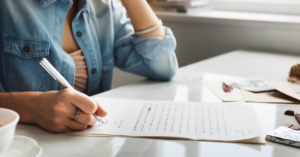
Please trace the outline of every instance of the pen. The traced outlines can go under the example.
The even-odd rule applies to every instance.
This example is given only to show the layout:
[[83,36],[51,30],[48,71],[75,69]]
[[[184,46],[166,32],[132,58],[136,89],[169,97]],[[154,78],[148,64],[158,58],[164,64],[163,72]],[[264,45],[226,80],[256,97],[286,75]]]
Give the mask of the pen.
[[[75,90],[61,74],[56,70],[46,58],[43,58],[40,62],[40,64],[52,77],[64,87],[66,88],[70,88],[74,90]],[[104,121],[98,116],[94,113],[93,114],[97,120],[98,121],[102,123],[104,123]]]

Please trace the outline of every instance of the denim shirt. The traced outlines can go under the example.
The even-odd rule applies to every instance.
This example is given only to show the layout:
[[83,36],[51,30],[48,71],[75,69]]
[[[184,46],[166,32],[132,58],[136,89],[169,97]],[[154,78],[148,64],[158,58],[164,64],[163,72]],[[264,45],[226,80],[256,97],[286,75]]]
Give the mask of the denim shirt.
[[[175,55],[176,41],[172,32],[169,28],[165,27],[166,33],[166,37],[154,37],[140,38],[134,35],[134,30],[130,21],[126,16],[126,10],[120,3],[116,3],[109,0],[79,0],[78,12],[72,23],[72,28],[75,39],[82,50],[86,60],[88,71],[88,88],[87,95],[91,95],[112,89],[112,70],[115,66],[125,71],[152,79],[159,80],[170,80],[175,74],[178,68],[177,60]],[[75,65],[73,60],[66,52],[62,50],[62,40],[65,18],[68,11],[72,4],[72,0],[1,0],[0,3],[0,72],[0,92],[43,91],[60,90],[64,88],[57,82],[38,64],[42,58],[46,58],[66,79],[72,85],[74,84],[75,70]]]

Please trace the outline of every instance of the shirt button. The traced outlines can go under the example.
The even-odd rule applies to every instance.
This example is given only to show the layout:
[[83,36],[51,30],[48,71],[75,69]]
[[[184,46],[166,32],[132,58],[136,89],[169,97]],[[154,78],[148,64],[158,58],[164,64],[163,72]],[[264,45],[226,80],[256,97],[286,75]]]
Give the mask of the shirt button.
[[91,73],[94,74],[98,71],[94,68],[94,69],[91,70]]
[[23,49],[24,52],[29,52],[30,50],[31,49],[27,46],[24,46]]
[[78,37],[81,37],[82,36],[82,32],[79,31],[76,33]]

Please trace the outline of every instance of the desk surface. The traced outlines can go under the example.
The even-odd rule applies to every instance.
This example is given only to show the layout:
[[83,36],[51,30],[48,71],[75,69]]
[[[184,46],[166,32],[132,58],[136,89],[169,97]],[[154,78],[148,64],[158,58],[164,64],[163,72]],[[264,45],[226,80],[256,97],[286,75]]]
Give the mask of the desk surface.
[[[290,67],[300,61],[300,56],[238,50],[206,60],[199,62],[180,68],[177,74],[173,80],[169,82],[158,82],[146,80],[114,89],[110,91],[96,95],[94,97],[104,97],[128,99],[162,100],[183,101],[210,102],[220,102],[222,101],[201,84],[200,80],[222,81],[231,80],[240,80],[254,78],[261,78],[271,81],[286,81]],[[28,136],[36,139],[43,148],[43,157],[64,157],[87,156],[91,157],[96,156],[111,157],[109,156],[126,157],[149,157],[158,156],[165,157],[170,156],[175,157],[188,156],[186,157],[209,156],[224,156],[233,157],[238,156],[249,157],[259,157],[284,156],[293,157],[300,156],[300,149],[280,144],[269,142],[265,145],[244,144],[213,142],[178,140],[149,139],[141,138],[93,137],[82,137],[68,136],[65,134],[52,134],[36,126],[18,124],[16,134]],[[293,116],[286,116],[283,114],[285,110],[290,109],[300,112],[300,108],[299,104],[285,104],[247,103],[245,104],[254,106],[264,135],[281,125],[288,122],[289,123],[298,124]],[[300,92],[300,85],[290,84],[297,92]]]

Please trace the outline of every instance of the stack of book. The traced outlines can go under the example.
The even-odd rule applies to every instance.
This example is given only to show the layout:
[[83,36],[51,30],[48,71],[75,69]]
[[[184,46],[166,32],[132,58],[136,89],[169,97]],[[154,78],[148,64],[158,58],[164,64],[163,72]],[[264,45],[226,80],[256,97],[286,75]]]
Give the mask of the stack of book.
[[209,1],[207,0],[147,0],[154,11],[159,11],[178,12],[182,12],[186,13],[191,12],[197,12],[210,9],[210,8],[208,5]]

